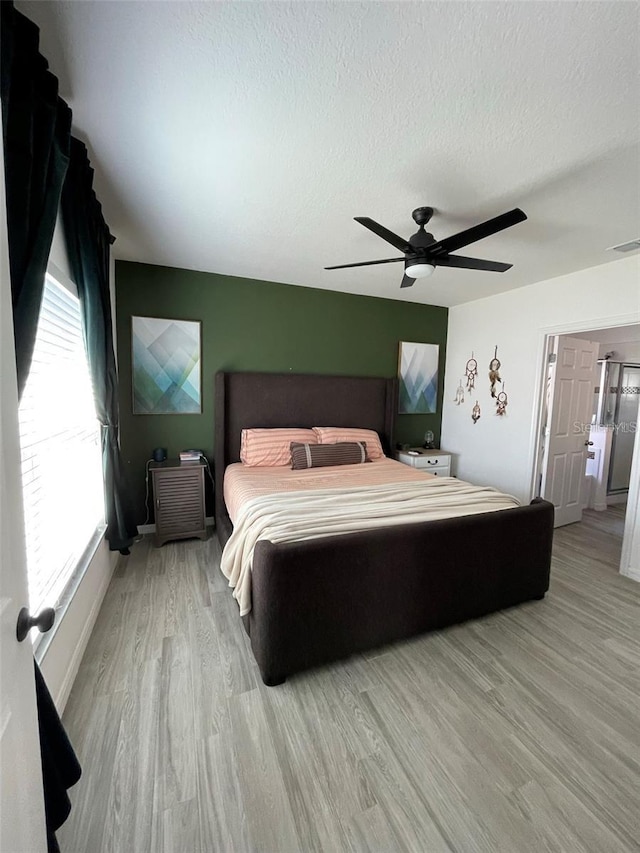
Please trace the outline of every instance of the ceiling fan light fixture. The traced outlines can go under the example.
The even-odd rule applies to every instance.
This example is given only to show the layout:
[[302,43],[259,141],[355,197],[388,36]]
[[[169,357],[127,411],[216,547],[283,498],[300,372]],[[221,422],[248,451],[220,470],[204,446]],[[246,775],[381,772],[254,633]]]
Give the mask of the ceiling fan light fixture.
[[502,231],[527,219],[526,215],[519,207],[442,240],[434,241],[433,235],[425,231],[424,226],[430,219],[434,211],[431,207],[422,207],[413,211],[412,217],[420,229],[407,240],[367,217],[355,217],[355,220],[404,254],[400,257],[325,267],[325,269],[332,270],[400,262],[404,261],[405,272],[400,287],[404,288],[413,286],[416,279],[428,277],[434,272],[436,266],[472,270],[503,273],[512,268],[512,264],[456,255],[451,253]]
[[407,261],[405,265],[405,274],[410,277],[415,279],[429,277],[435,270],[435,265],[423,261],[416,260],[412,261]]

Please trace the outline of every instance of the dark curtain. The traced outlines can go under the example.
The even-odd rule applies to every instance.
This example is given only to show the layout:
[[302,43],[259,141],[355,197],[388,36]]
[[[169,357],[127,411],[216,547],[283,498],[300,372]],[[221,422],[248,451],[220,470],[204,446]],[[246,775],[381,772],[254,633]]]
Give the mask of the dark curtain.
[[93,385],[97,414],[102,426],[102,454],[107,528],[106,535],[111,550],[119,550],[126,553],[138,533],[119,448],[119,413],[116,370],[113,343],[109,272],[110,245],[113,241],[102,214],[102,209],[93,190],[93,174],[86,148],[79,140],[72,138],[69,165],[62,193],[62,213],[66,243],[73,279],[77,285],[83,320],[83,332]]
[[11,2],[1,2],[1,88],[8,238],[16,357],[19,396],[23,390],[28,376],[34,347],[45,276],[65,174],[68,166],[71,122],[71,110],[58,96],[58,81],[48,70],[48,62],[38,53],[39,29],[16,10]]
[[81,768],[71,744],[63,727],[48,689],[38,666],[34,660],[39,733],[40,737],[48,853],[60,853],[55,833],[66,820],[71,810],[71,803],[66,790],[76,784],[81,775]]
[[[8,238],[18,391],[21,396],[29,373],[35,341],[47,265],[59,206],[62,187],[69,160],[71,111],[59,97],[57,80],[48,70],[48,63],[39,53],[39,30],[32,22],[15,10],[11,2],[1,2],[1,93]],[[81,769],[37,665],[35,674],[48,852],[60,853],[54,833],[68,817],[70,806],[67,789],[79,780]]]

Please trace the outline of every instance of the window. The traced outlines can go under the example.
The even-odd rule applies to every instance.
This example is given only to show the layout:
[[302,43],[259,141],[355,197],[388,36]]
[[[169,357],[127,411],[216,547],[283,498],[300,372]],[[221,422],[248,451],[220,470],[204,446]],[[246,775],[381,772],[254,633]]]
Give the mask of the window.
[[82,336],[80,306],[77,296],[51,276],[47,274],[44,290],[32,363],[19,410],[28,579],[30,609],[33,614],[44,606],[57,606],[85,550],[104,521],[104,504],[101,465],[100,434]]

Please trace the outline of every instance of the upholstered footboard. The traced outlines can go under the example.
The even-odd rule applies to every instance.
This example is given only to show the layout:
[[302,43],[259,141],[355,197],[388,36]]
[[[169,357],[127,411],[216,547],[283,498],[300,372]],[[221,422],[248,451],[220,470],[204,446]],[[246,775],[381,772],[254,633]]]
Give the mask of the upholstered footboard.
[[530,600],[542,598],[548,589],[553,529],[553,505],[537,498],[528,506],[488,513],[293,543],[258,542],[254,553],[252,577],[252,610],[244,620],[265,685],[276,685],[295,672],[434,629],[441,628]]

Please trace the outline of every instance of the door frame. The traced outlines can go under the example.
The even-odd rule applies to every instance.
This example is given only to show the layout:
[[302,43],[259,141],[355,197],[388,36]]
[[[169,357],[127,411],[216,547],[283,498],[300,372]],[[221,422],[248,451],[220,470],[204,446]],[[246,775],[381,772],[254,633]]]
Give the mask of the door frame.
[[[553,336],[581,333],[587,334],[596,329],[603,329],[640,324],[640,310],[633,313],[553,325],[539,329],[536,361],[538,365],[534,394],[535,406],[531,423],[529,461],[530,478],[530,499],[536,496],[541,468],[541,457],[540,448],[545,416],[545,400],[548,359],[549,338]],[[619,570],[621,574],[640,582],[640,428],[635,435],[630,483],[624,529],[621,559]]]

